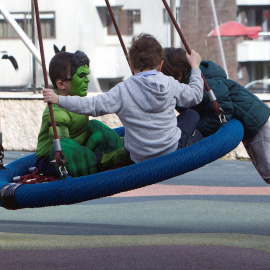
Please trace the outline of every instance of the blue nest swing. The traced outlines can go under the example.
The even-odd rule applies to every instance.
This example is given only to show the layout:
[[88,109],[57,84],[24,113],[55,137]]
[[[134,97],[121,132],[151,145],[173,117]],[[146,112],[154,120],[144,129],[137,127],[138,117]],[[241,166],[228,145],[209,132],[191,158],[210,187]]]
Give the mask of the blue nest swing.
[[[188,147],[163,156],[139,163],[125,167],[92,175],[74,178],[69,176],[64,179],[51,182],[31,184],[23,184],[11,183],[15,176],[28,174],[28,168],[36,166],[36,158],[35,154],[30,155],[19,159],[9,164],[0,171],[0,206],[9,209],[36,208],[41,207],[73,204],[109,196],[122,192],[135,189],[160,182],[180,175],[199,168],[223,156],[233,150],[241,142],[244,133],[242,124],[237,120],[233,119],[228,122],[222,124],[216,133]],[[162,0],[186,48],[187,52],[191,52],[172,13],[166,1]],[[126,55],[126,50],[116,23],[115,19],[112,19],[123,49]],[[43,46],[40,46],[41,51],[43,71],[46,73]],[[39,22],[38,0],[34,0],[36,15],[36,21]],[[114,18],[113,13],[108,0],[105,0],[111,17]],[[124,136],[124,128],[117,128],[116,130],[120,136]],[[40,45],[42,45],[42,38],[40,27],[38,27]],[[44,75],[45,85],[48,85],[47,76]],[[205,84],[208,92],[211,89]],[[218,108],[216,100],[214,102],[217,108]]]
[[[146,161],[125,167],[92,175],[74,178],[69,176],[64,179],[52,182],[32,184],[21,184],[11,183],[14,176],[23,175],[28,173],[28,168],[35,166],[36,158],[34,154],[21,158],[8,164],[4,169],[0,170],[0,206],[10,209],[34,208],[41,207],[73,204],[104,197],[153,184],[178,176],[201,167],[223,156],[234,149],[241,141],[244,133],[242,124],[237,120],[233,119],[222,125],[216,133],[190,146],[166,155]],[[121,136],[124,132],[124,128],[115,129]]]

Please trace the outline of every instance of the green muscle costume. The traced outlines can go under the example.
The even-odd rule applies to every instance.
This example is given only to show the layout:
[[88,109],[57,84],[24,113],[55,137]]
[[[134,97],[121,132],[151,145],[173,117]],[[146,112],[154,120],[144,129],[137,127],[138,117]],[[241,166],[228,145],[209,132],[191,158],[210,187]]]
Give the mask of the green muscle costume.
[[[56,126],[57,132],[60,139],[65,138],[69,138],[73,139],[79,143],[80,145],[84,145],[87,137],[87,130],[88,116],[79,115],[77,114],[58,107],[57,105],[52,105]],[[36,157],[49,156],[50,154],[50,149],[53,143],[54,137],[53,129],[51,123],[50,115],[49,110],[47,105],[44,111],[42,118],[42,123],[40,131],[38,138],[38,142],[36,152]]]
[[[88,121],[88,117],[76,114],[62,109],[55,105],[53,105],[54,116],[58,135],[60,140],[62,150],[66,160],[65,166],[71,176],[76,177],[96,173],[100,170],[105,170],[119,166],[124,166],[128,156],[120,151],[115,152],[113,151],[123,147],[123,144],[121,139],[116,132],[97,120],[92,120]],[[55,158],[55,153],[53,145],[54,135],[48,108],[47,106],[43,114],[42,123],[38,139],[38,143],[36,153],[37,158],[49,156],[51,161]],[[101,160],[98,162],[97,156],[94,152],[103,154],[105,155],[100,156]],[[122,162],[121,159],[125,160]]]

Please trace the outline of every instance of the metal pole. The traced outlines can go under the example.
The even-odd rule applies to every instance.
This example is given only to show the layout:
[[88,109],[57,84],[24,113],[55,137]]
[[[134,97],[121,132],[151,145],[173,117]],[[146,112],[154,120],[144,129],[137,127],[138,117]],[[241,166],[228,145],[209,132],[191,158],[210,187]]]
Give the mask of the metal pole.
[[213,13],[214,21],[216,28],[217,32],[218,42],[220,48],[221,56],[223,64],[223,66],[228,78],[229,78],[229,76],[226,62],[225,57],[224,50],[221,38],[220,33],[218,22],[216,11],[214,0],[211,0],[211,5]]
[[[171,47],[175,47],[175,28],[173,23],[171,19],[170,26],[171,42]],[[176,7],[175,0],[170,0],[170,7],[174,16],[175,18],[176,16],[175,17],[176,14]]]

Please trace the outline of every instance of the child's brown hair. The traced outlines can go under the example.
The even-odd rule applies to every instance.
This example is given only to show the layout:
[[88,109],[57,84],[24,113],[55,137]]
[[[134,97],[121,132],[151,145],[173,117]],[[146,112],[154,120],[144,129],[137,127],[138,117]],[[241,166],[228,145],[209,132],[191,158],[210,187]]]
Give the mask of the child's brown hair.
[[[165,48],[164,50],[165,58],[161,71],[164,74],[168,76],[172,76],[173,77],[183,83],[191,69],[191,67],[186,57],[186,52],[184,49],[180,48]],[[180,80],[179,80],[180,74],[181,73],[182,75]]]
[[146,69],[153,69],[157,68],[160,63],[164,60],[164,55],[162,47],[158,41],[157,42],[156,38],[149,34],[142,33],[137,36],[133,37],[130,48],[129,49],[129,59],[130,63],[133,67],[135,70],[142,71]]

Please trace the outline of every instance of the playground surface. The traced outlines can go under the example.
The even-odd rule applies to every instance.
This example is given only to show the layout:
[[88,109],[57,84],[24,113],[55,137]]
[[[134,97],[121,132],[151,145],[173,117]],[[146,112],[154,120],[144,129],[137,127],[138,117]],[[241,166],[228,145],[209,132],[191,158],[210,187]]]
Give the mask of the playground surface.
[[[130,269],[170,269],[198,270],[210,269],[265,270],[270,269],[270,187],[262,180],[250,161],[218,160],[199,169],[154,185],[114,195],[114,196],[67,206],[63,206],[15,210],[0,209],[0,255],[1,259],[0,270],[19,269],[91,269],[111,269],[115,270]],[[4,162],[8,163],[31,152],[5,152]]]

